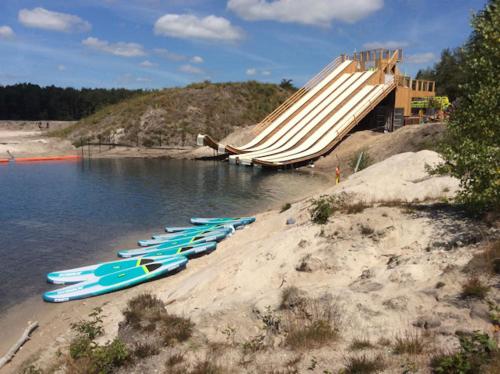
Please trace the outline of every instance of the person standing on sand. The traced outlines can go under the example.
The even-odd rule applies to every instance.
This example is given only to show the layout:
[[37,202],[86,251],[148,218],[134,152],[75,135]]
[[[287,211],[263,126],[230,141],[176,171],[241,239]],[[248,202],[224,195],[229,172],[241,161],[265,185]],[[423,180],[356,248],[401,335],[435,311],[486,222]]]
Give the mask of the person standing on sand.
[[340,170],[339,166],[336,166],[336,184],[339,184],[340,182]]
[[38,123],[39,130],[42,131],[42,123],[40,120]]
[[49,122],[46,122],[46,129],[48,130],[50,126]]

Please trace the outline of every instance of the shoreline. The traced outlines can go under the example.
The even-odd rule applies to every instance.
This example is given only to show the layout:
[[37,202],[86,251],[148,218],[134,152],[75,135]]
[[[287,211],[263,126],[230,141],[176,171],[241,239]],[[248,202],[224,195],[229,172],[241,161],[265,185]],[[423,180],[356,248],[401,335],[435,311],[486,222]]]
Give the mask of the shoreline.
[[[29,322],[38,321],[40,326],[32,335],[29,342],[17,353],[12,363],[6,365],[3,370],[17,370],[22,363],[34,355],[38,355],[44,347],[44,341],[52,341],[57,347],[62,346],[69,341],[64,336],[68,333],[70,324],[84,319],[94,308],[103,306],[112,303],[122,303],[132,295],[143,292],[154,292],[156,282],[167,283],[180,274],[175,274],[158,280],[144,283],[130,288],[95,297],[63,303],[47,303],[42,300],[41,295],[36,295],[19,301],[3,310],[0,317],[0,331],[2,331],[2,338],[0,342],[0,355],[7,351],[18,338]],[[160,226],[141,231],[134,232],[121,239],[113,238],[103,244],[103,249],[111,246],[115,248],[131,248],[136,246],[138,238],[150,236],[152,232],[160,232]],[[296,203],[310,198],[311,193],[317,193],[324,188],[327,188],[333,179],[327,173],[316,173],[326,180],[313,191],[308,191],[288,202]],[[270,212],[279,210],[282,202],[275,201],[270,207],[258,209],[258,212],[247,214],[260,217]],[[109,252],[97,262],[111,261],[116,259],[116,252]],[[187,273],[194,263],[203,262],[209,255],[192,261],[183,273]],[[230,245],[232,237],[218,244],[218,247]],[[308,173],[310,170],[297,170],[298,173]],[[46,352],[55,353],[55,349]],[[180,226],[184,222],[179,222]]]

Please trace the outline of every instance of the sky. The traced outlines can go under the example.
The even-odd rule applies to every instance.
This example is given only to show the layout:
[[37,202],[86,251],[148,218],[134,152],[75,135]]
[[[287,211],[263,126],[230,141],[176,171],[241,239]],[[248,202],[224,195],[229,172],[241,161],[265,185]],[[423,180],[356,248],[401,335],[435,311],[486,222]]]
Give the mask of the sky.
[[283,78],[291,79],[300,87],[337,56],[367,49],[403,47],[405,56],[401,71],[413,76],[419,70],[435,63],[443,49],[460,46],[470,36],[470,15],[483,8],[487,0],[70,0],[0,0],[0,85],[28,82],[67,87],[116,87],[154,89],[183,85],[204,80],[217,82],[254,80],[279,83]]

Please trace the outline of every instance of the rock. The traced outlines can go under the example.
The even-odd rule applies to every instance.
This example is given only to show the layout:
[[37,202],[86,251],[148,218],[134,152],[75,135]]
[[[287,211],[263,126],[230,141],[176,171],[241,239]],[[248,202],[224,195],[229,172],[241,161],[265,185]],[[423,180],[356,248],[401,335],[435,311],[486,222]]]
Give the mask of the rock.
[[286,222],[287,225],[292,225],[296,223],[296,220],[293,218],[288,218]]
[[368,280],[358,280],[354,282],[349,286],[352,291],[366,293],[377,291],[385,287],[381,284],[377,282],[373,282]]
[[470,305],[470,317],[473,318],[477,318],[490,322],[490,312],[488,306],[484,303],[480,301],[472,301]]
[[382,305],[389,309],[401,311],[407,310],[407,304],[409,300],[407,297],[403,296],[399,296],[394,298],[393,298],[383,301]]
[[303,272],[314,272],[320,270],[324,267],[322,260],[316,257],[314,257],[309,254],[308,254],[302,258],[299,262],[296,267],[295,266],[296,271]]
[[426,329],[430,329],[438,327],[441,325],[441,321],[436,317],[434,316],[429,315],[425,316],[422,316],[418,318],[414,323],[413,321],[413,326],[422,328]]
[[366,270],[363,270],[359,278],[360,279],[366,279],[373,278],[375,274],[374,273],[373,271],[369,269],[364,269]]
[[400,256],[397,256],[395,255],[390,257],[387,263],[387,267],[388,269],[392,269],[399,265],[400,265],[401,261]]

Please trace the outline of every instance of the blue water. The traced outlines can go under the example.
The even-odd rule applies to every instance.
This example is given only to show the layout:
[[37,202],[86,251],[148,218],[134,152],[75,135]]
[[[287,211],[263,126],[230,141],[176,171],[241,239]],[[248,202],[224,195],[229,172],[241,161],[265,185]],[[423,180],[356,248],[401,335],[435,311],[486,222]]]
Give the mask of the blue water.
[[165,225],[187,225],[191,216],[228,216],[249,215],[297,198],[319,188],[327,182],[319,176],[287,172],[273,172],[251,168],[239,167],[219,162],[201,162],[180,160],[104,159],[79,162],[41,163],[0,165],[0,310],[48,289],[45,279],[46,272],[85,265],[114,258],[116,250],[123,244],[133,246],[135,241],[155,232],[161,232]]

